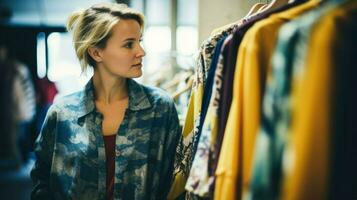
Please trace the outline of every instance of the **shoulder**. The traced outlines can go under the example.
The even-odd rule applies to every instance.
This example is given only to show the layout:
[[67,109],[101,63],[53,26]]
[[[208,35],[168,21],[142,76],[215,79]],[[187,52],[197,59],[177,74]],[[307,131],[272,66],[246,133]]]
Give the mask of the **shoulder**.
[[173,99],[169,94],[169,93],[164,90],[163,89],[151,86],[145,86],[143,85],[142,87],[148,99],[155,114],[157,118],[157,122],[162,125],[169,122],[170,123],[174,126],[179,124],[178,120],[178,116],[175,104]]
[[57,107],[62,107],[66,108],[76,106],[78,106],[83,99],[85,95],[83,90],[81,90],[67,95],[61,96],[55,99],[54,103],[53,105]]
[[151,103],[156,106],[170,106],[174,105],[174,103],[173,99],[166,91],[162,89],[157,87],[149,86],[142,85],[144,91],[148,98],[150,102]]
[[145,108],[152,107],[150,108],[160,113],[166,113],[165,115],[169,114],[176,113],[175,105],[173,99],[167,92],[162,89],[155,87],[151,86],[143,85],[134,81],[130,81],[130,85],[132,89],[130,92],[132,96],[135,96],[136,101],[142,108],[147,107]]
[[75,116],[82,111],[83,107],[83,105],[85,102],[86,97],[85,96],[85,92],[86,91],[82,90],[64,96],[58,97],[56,98],[54,102],[51,106],[48,112],[48,113],[52,113],[54,112],[58,114],[65,115],[68,117],[71,116]]

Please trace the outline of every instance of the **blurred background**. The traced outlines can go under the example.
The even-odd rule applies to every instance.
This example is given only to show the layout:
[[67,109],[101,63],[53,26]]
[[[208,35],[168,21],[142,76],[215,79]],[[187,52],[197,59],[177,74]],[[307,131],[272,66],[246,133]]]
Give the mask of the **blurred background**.
[[81,74],[80,67],[71,42],[71,35],[65,31],[65,23],[71,12],[101,2],[113,2],[124,3],[135,9],[144,13],[146,22],[143,44],[146,54],[144,61],[144,75],[137,80],[145,84],[161,87],[170,93],[175,99],[181,121],[185,113],[190,91],[190,78],[194,72],[196,57],[200,44],[208,37],[212,30],[240,19],[256,1],[228,0],[135,0],[118,1],[108,0],[104,1],[90,0],[0,0],[0,77],[1,86],[0,93],[0,124],[0,194],[1,198],[6,194],[12,194],[11,199],[28,199],[31,188],[29,173],[34,161],[33,150],[33,144],[39,132],[48,108],[59,97],[80,90],[91,77],[92,72]]

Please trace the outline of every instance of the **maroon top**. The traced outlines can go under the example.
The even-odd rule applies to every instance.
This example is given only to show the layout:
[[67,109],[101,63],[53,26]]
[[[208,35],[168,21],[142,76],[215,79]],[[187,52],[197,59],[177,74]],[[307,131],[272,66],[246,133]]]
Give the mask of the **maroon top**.
[[114,185],[115,165],[115,147],[116,135],[109,135],[103,137],[104,139],[105,148],[106,158],[107,167],[106,184],[106,199],[109,200],[114,200]]

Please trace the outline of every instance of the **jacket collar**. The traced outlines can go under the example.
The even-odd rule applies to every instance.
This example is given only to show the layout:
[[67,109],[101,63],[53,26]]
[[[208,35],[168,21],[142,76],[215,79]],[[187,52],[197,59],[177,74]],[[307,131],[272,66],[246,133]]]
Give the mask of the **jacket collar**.
[[[146,109],[151,107],[152,106],[147,95],[144,90],[143,86],[133,80],[128,78],[127,81],[129,96],[129,104],[128,109],[132,111],[137,111]],[[79,103],[78,115],[80,119],[81,118],[92,112],[96,112],[95,104],[94,87],[93,82],[93,78],[91,78],[86,85],[83,92],[78,99]]]

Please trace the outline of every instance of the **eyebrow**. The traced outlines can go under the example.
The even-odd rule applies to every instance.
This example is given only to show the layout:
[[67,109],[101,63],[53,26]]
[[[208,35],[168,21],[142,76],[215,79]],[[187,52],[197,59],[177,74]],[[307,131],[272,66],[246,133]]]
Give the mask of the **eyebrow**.
[[126,39],[122,42],[131,41],[135,41],[137,39],[135,38],[128,38]]
[[[123,41],[124,42],[131,41],[135,41],[137,39],[135,38],[128,38]],[[142,34],[139,39],[139,40],[143,38]]]

